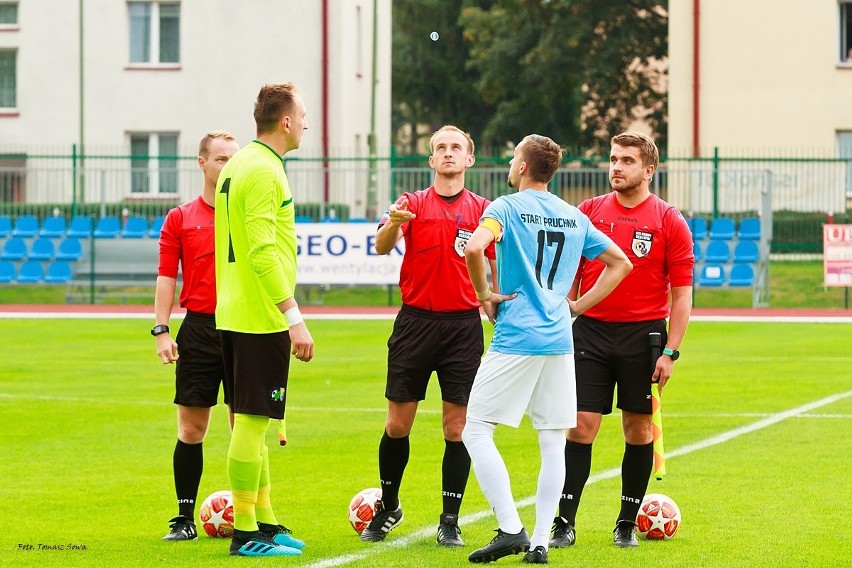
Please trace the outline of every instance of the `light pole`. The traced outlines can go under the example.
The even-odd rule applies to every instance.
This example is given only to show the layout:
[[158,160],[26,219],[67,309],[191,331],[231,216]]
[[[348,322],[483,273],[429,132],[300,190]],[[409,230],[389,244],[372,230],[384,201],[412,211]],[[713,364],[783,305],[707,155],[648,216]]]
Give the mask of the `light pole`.
[[377,155],[376,126],[376,85],[377,63],[377,0],[373,0],[372,7],[372,50],[370,96],[370,130],[368,136],[369,164],[366,212],[366,217],[371,220],[375,220],[377,213]]
[[84,169],[85,152],[84,133],[84,21],[84,0],[79,0],[78,5],[79,49],[78,55],[79,59],[79,75],[78,79],[79,83],[79,130],[78,134],[79,146],[79,187],[77,187],[77,175],[75,178],[72,189],[77,189],[72,196],[72,216],[76,213],[75,209],[78,195],[80,201],[84,201],[85,190],[84,187],[84,180],[85,176]]

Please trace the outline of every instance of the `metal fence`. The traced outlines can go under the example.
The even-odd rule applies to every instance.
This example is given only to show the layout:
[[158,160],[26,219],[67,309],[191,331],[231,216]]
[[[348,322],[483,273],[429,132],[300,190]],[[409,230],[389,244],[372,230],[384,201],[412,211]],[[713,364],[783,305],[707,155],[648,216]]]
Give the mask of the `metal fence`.
[[[771,180],[773,192],[774,231],[773,252],[821,252],[821,225],[832,220],[846,223],[849,219],[848,201],[852,195],[852,158],[721,158],[717,155],[708,159],[666,159],[656,173],[651,189],[680,208],[687,216],[743,218],[757,214],[760,204],[760,190]],[[0,154],[0,214],[13,217],[24,214],[71,217],[79,214],[101,217],[107,215],[142,216],[152,220],[177,204],[193,198],[201,188],[202,177],[194,157],[147,157],[114,155],[82,156],[72,154]],[[425,166],[426,158],[394,157],[371,160],[367,158],[333,158],[287,159],[286,167],[297,205],[297,214],[318,221],[329,217],[343,220],[378,217],[399,194],[430,186],[435,172]],[[608,172],[605,161],[568,159],[551,184],[551,190],[572,204],[609,191]],[[491,199],[511,191],[506,185],[507,158],[478,158],[477,165],[466,173],[466,187]]]

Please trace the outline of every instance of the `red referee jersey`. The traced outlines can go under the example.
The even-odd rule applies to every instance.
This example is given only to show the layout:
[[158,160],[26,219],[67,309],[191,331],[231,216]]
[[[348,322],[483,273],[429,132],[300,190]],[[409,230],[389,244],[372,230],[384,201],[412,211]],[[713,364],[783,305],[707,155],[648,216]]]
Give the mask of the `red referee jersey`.
[[[636,207],[629,209],[619,204],[614,191],[605,195],[586,200],[577,207],[587,215],[593,224],[613,240],[627,255],[633,265],[633,269],[614,291],[583,315],[607,322],[634,322],[668,318],[670,311],[669,295],[670,287],[692,286],[694,259],[691,233],[681,213],[674,207],[653,194]],[[601,261],[582,258],[578,274],[581,279],[580,294],[589,290],[597,280],[605,265]]]
[[170,210],[165,218],[159,241],[159,260],[158,275],[177,279],[179,264],[183,277],[183,284],[179,298],[179,305],[191,311],[211,315],[215,313],[216,301],[214,242],[214,209],[199,197]]
[[[406,249],[401,268],[399,284],[403,303],[421,309],[435,311],[454,311],[478,309],[480,304],[477,299],[466,268],[464,248],[490,201],[465,189],[455,201],[447,203],[435,191],[433,186],[413,193],[404,193],[397,202],[408,198],[408,209],[416,215],[415,219],[402,225]],[[486,251],[486,256],[491,259],[496,257],[493,243]],[[384,224],[389,219],[385,215],[380,223]]]

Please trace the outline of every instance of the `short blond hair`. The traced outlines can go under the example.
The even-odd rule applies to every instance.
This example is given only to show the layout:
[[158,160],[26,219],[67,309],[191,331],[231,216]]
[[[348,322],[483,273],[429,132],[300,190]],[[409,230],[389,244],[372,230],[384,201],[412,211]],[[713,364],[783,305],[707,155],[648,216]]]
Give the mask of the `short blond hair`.
[[209,155],[209,150],[210,142],[214,139],[221,139],[231,141],[236,141],[235,136],[224,130],[214,130],[207,133],[201,140],[199,144],[198,156],[206,159]]
[[438,134],[443,132],[450,131],[457,132],[463,135],[469,145],[469,154],[474,156],[475,150],[475,146],[472,138],[470,134],[453,125],[444,125],[433,134],[429,143],[430,153],[434,153],[434,141]]

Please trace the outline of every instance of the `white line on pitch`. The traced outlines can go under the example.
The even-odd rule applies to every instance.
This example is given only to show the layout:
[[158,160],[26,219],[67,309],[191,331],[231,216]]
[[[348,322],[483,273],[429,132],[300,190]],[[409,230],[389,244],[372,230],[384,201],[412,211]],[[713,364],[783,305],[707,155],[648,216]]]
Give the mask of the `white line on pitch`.
[[[133,401],[45,395],[0,393],[0,399],[32,400],[97,404],[120,405],[124,404],[154,406],[173,406],[173,403],[166,400],[160,401]],[[666,418],[693,418],[712,419],[773,417],[777,415],[770,413],[684,413],[666,412]],[[333,412],[386,413],[386,407],[323,407],[288,405],[288,410],[295,412]],[[840,414],[803,413],[792,416],[790,418],[848,419],[852,418],[852,414]],[[420,408],[417,413],[434,414],[442,414],[442,409]],[[612,414],[604,417],[605,420],[621,419],[618,415]]]
[[[131,401],[123,400],[98,399],[78,397],[70,397],[50,395],[20,394],[4,393],[0,392],[0,399],[36,400],[45,401],[68,402],[95,404],[122,405],[173,406],[173,403],[166,400],[160,401],[143,401],[135,400]],[[388,410],[383,407],[347,407],[343,408],[327,407],[308,407],[293,405],[288,405],[286,409],[296,412],[352,412],[375,413],[384,413]],[[418,413],[429,414],[442,414],[442,409],[433,409],[423,408],[418,410]]]
[[[667,452],[666,458],[677,457],[708,448],[728,441],[739,436],[765,428],[789,418],[794,417],[851,396],[852,390],[818,400],[793,409],[771,415],[765,419],[709,438],[700,442],[688,445],[673,451]],[[428,527],[385,542],[377,547],[373,545],[361,551],[336,556],[308,564],[305,568],[328,568],[344,565],[390,549],[404,548],[417,541],[434,537],[434,527]],[[464,516],[459,519],[459,525],[467,525],[492,516],[493,512],[489,511],[481,511]],[[620,467],[610,469],[589,477],[587,484],[617,477],[620,473]],[[531,496],[515,502],[520,509],[535,504],[535,497]]]

